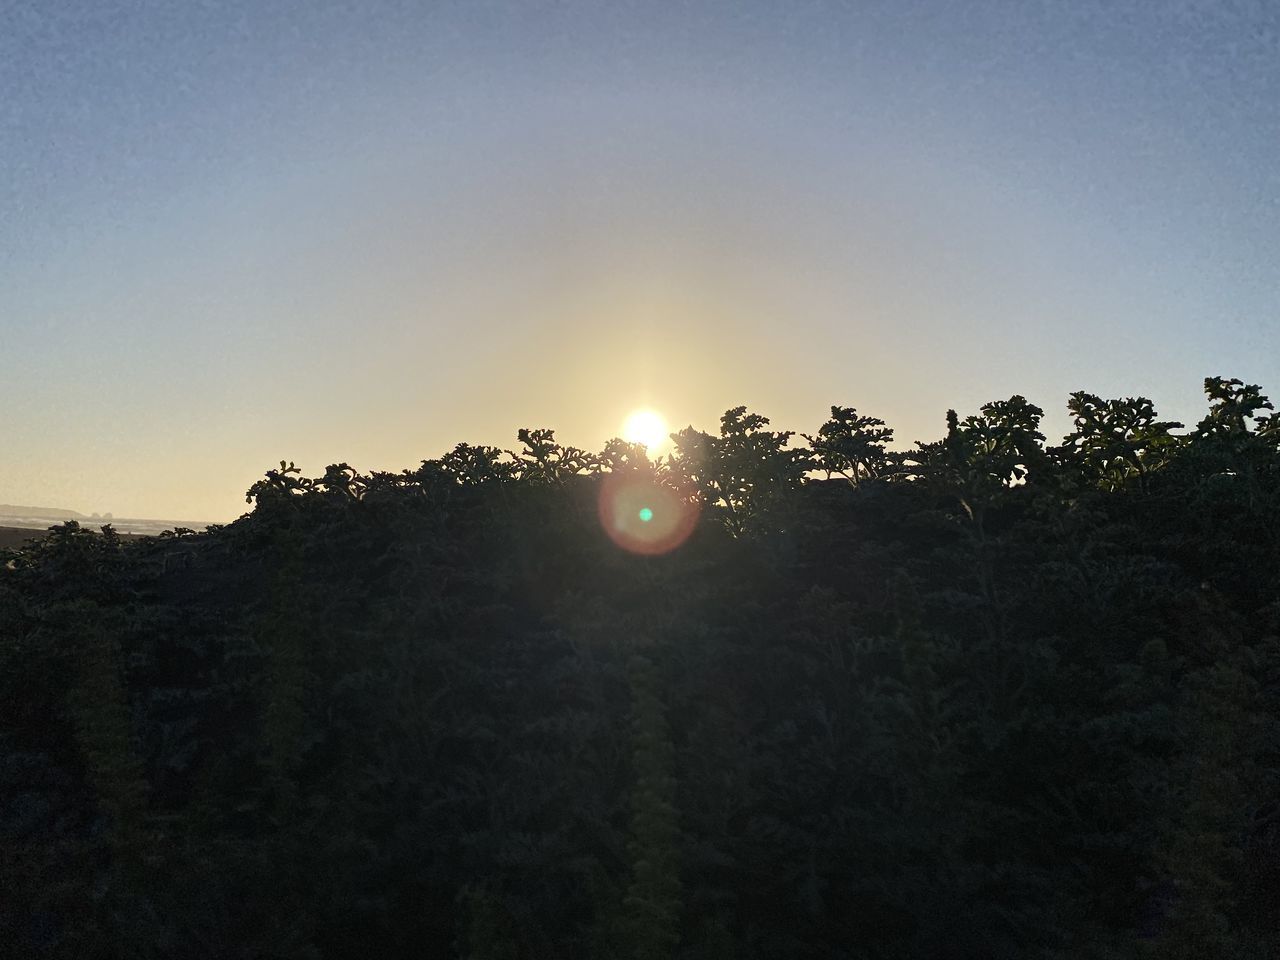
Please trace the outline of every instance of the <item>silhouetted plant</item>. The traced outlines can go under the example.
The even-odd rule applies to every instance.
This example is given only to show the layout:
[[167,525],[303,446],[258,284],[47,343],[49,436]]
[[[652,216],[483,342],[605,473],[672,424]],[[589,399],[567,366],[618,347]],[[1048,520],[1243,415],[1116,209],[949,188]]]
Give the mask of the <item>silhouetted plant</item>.
[[1093,480],[1108,490],[1118,490],[1132,477],[1145,492],[1149,472],[1162,466],[1177,449],[1181,440],[1170,432],[1184,425],[1173,421],[1159,421],[1152,402],[1145,397],[1105,400],[1083,391],[1072,393],[1067,408],[1074,418],[1075,432],[1064,439],[1062,449],[1070,456],[1074,456]]
[[[517,467],[515,462],[502,460],[505,452],[497,448],[460,443],[437,462],[446,475],[464,485],[477,485],[494,481],[499,482],[509,479],[515,474]],[[424,461],[420,476],[427,469],[430,462]]]
[[511,453],[517,462],[517,469],[522,478],[529,481],[562,484],[569,478],[591,470],[595,460],[586,452],[574,447],[564,447],[554,441],[554,431],[546,429],[531,430],[522,428],[518,432],[518,438],[525,448],[519,453]]
[[726,412],[721,419],[720,436],[714,437],[688,427],[671,436],[676,449],[669,461],[670,474],[681,489],[695,491],[700,501],[720,512],[727,527],[737,536],[754,529],[766,529],[778,523],[780,510],[788,503],[788,494],[799,485],[808,465],[808,453],[802,449],[786,449],[793,432],[776,432],[765,430],[770,420],[760,415],[747,413],[745,407],[737,407]]
[[846,478],[855,487],[861,483],[882,476],[891,469],[893,458],[886,445],[892,442],[894,431],[880,419],[859,415],[854,408],[832,406],[830,419],[820,428],[817,436],[803,435],[810,445],[815,466],[826,472],[828,477],[837,474]]
[[288,462],[281,460],[279,470],[268,470],[264,479],[254,483],[246,494],[246,503],[260,504],[264,500],[273,501],[280,498],[307,493],[314,488],[315,481],[301,476],[301,471],[292,461]]

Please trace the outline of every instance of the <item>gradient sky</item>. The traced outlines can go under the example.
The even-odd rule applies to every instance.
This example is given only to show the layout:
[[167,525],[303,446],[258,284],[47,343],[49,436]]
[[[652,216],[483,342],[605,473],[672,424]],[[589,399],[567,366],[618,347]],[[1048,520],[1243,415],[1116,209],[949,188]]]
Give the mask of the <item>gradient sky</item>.
[[281,457],[316,473],[340,459],[366,470],[411,468],[462,440],[513,446],[518,426],[552,426],[563,441],[597,449],[635,406],[655,405],[673,424],[714,429],[722,411],[742,402],[783,428],[813,432],[833,403],[887,418],[903,446],[942,435],[944,413],[1020,392],[1046,409],[1051,440],[1065,432],[1068,392],[1151,396],[1164,416],[1195,422],[1205,375],[1239,376],[1280,396],[1280,4],[1254,3],[607,3],[213,2],[0,2],[0,501],[140,516],[226,521],[244,511],[243,490]]

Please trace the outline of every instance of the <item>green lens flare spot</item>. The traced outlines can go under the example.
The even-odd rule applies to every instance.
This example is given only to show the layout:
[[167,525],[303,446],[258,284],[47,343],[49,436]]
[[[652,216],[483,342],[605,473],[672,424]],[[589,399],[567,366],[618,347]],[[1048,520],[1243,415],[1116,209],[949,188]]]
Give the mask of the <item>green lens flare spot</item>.
[[647,523],[652,520],[654,514],[652,509],[648,507],[642,507],[638,513],[639,519],[643,522]]

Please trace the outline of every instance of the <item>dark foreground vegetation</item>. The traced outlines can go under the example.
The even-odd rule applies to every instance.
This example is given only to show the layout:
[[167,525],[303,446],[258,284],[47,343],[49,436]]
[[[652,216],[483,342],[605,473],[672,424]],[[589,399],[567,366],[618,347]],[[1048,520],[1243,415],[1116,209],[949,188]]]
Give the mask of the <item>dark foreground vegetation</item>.
[[[945,439],[900,455],[883,423],[842,408],[801,447],[742,409],[726,413],[719,436],[682,431],[676,453],[658,467],[620,441],[595,456],[557,445],[549,431],[522,431],[520,453],[464,446],[409,473],[361,475],[342,464],[311,480],[283,464],[250,490],[253,513],[223,528],[132,542],[67,524],[0,560],[0,949],[21,956],[247,958],[1027,958],[1272,958],[1280,954],[1280,419],[1254,386],[1210,379],[1208,416],[1192,428],[1160,421],[1148,401],[1072,396],[1075,431],[1061,446],[1045,446],[1038,410],[1018,396],[949,422]],[[603,473],[653,475],[704,506],[690,539],[666,556],[629,555],[601,533],[596,504]]]
[[41,531],[32,529],[11,527],[0,527],[0,549],[16,549],[21,547],[26,541],[44,536]]
[[[0,526],[0,550],[11,550],[20,549],[29,541],[35,539],[41,539],[46,535],[46,531],[32,528]],[[138,539],[139,535],[135,534],[118,534],[121,540],[129,540]]]

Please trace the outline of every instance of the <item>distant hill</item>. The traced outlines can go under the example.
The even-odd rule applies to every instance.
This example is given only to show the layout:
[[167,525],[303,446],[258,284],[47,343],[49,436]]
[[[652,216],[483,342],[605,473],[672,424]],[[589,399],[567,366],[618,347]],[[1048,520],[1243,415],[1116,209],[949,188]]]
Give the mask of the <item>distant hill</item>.
[[0,516],[8,518],[52,519],[59,520],[84,520],[89,518],[82,514],[75,511],[49,507],[38,507],[4,504],[0,504]]

